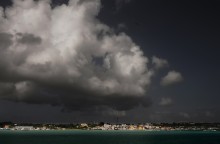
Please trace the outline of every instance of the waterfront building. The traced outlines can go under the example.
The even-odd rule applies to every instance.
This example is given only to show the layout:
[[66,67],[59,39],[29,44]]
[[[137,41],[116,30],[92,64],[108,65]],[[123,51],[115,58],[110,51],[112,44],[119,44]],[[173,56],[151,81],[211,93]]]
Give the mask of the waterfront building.
[[34,130],[34,127],[32,126],[16,126],[15,125],[14,130]]

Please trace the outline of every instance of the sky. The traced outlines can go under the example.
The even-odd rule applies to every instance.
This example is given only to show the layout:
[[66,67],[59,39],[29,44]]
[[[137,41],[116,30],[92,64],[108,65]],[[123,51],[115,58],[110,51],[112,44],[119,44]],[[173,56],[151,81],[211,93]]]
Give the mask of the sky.
[[219,88],[220,82],[219,53],[220,13],[219,0],[203,1],[147,0],[141,1],[127,0],[14,0],[0,0],[0,7],[0,121],[44,123],[54,123],[103,122],[137,123],[150,122],[220,122]]

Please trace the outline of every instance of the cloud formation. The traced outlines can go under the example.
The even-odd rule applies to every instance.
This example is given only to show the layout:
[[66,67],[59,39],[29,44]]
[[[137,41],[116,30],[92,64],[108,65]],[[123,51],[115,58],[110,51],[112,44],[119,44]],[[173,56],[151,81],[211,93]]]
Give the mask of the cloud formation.
[[181,73],[175,71],[172,71],[168,72],[168,73],[163,79],[162,77],[161,84],[161,85],[165,86],[174,84],[182,81],[183,79],[182,75],[181,74]]
[[[105,109],[109,115],[113,115],[118,114],[124,116],[126,111],[140,105],[147,107],[152,103],[146,95],[152,80],[152,76],[155,75],[155,71],[167,65],[167,61],[161,58],[153,57],[152,62],[146,57],[140,47],[132,41],[130,37],[123,32],[116,34],[112,28],[102,23],[96,18],[100,10],[101,5],[100,0],[86,1],[88,0],[71,0],[66,4],[55,6],[51,6],[51,0],[14,0],[12,6],[5,9],[0,7],[0,67],[1,71],[0,78],[0,99],[36,104],[49,104],[55,106],[62,106],[64,111],[94,109],[94,111]],[[163,83],[168,84],[179,81],[178,74],[171,72],[164,78]],[[153,63],[153,67],[148,67]]]
[[168,66],[169,65],[167,60],[160,58],[159,58],[155,56],[153,56],[152,59],[152,63],[156,69],[160,69]]
[[124,33],[116,34],[106,25],[101,23],[96,17],[98,15],[101,5],[99,0],[88,1],[72,0],[66,5],[65,4],[52,8],[49,0],[42,0],[38,1],[30,0],[14,0],[12,6],[6,9],[0,8],[0,63],[1,73],[0,78],[1,98],[5,99],[30,103],[60,105],[73,110],[102,105],[106,105],[120,110],[129,109],[139,104],[148,105],[148,102],[143,102],[146,91],[151,82],[151,78],[154,72],[147,67],[149,61],[139,46],[135,44],[129,36]]

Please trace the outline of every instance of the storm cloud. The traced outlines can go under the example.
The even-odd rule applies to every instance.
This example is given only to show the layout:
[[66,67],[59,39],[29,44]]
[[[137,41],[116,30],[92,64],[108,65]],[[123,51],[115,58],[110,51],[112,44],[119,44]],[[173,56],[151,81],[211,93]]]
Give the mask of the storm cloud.
[[[149,68],[148,64],[149,60],[138,45],[134,43],[130,37],[124,33],[115,34],[113,29],[102,23],[96,18],[100,10],[101,4],[99,0],[88,1],[70,0],[66,6],[65,4],[51,8],[51,2],[47,0],[33,1],[35,0],[14,0],[12,6],[5,9],[0,8],[0,66],[1,70],[0,81],[0,98],[8,100],[29,103],[58,105],[63,107],[64,109],[77,110],[106,106],[120,111],[127,110],[139,105],[145,106],[149,106],[151,102],[146,96],[147,91],[151,83],[151,79],[154,74],[154,68]],[[155,57],[154,60],[156,67],[161,67],[168,62]]]

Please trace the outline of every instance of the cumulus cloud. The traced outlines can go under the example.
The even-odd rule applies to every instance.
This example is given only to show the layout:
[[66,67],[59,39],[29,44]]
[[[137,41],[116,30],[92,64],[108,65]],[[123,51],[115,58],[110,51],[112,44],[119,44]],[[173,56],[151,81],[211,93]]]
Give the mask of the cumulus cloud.
[[1,71],[0,78],[0,91],[1,95],[0,98],[5,99],[39,104],[43,103],[55,105],[60,105],[66,108],[75,110],[85,108],[105,105],[120,110],[126,110],[141,104],[147,107],[148,103],[144,101],[147,89],[151,82],[151,78],[155,71],[148,69],[149,61],[139,46],[135,44],[129,36],[124,33],[116,34],[112,31],[110,27],[100,22],[96,17],[98,15],[101,5],[99,0],[88,1],[72,0],[66,5],[65,4],[51,8],[51,4],[49,0],[41,0],[37,1],[31,0],[14,0],[12,6],[4,10],[0,7],[0,67]]
[[159,102],[160,107],[161,106],[169,106],[173,104],[173,100],[172,99],[167,97],[164,97],[160,99],[162,100]]
[[183,79],[182,75],[181,74],[181,73],[175,71],[172,71],[168,72],[168,73],[163,79],[162,77],[161,84],[162,85],[166,86],[169,85],[174,84],[182,81]]
[[152,63],[156,69],[160,69],[168,66],[168,61],[164,59],[156,57],[157,56],[153,56],[152,59]]

